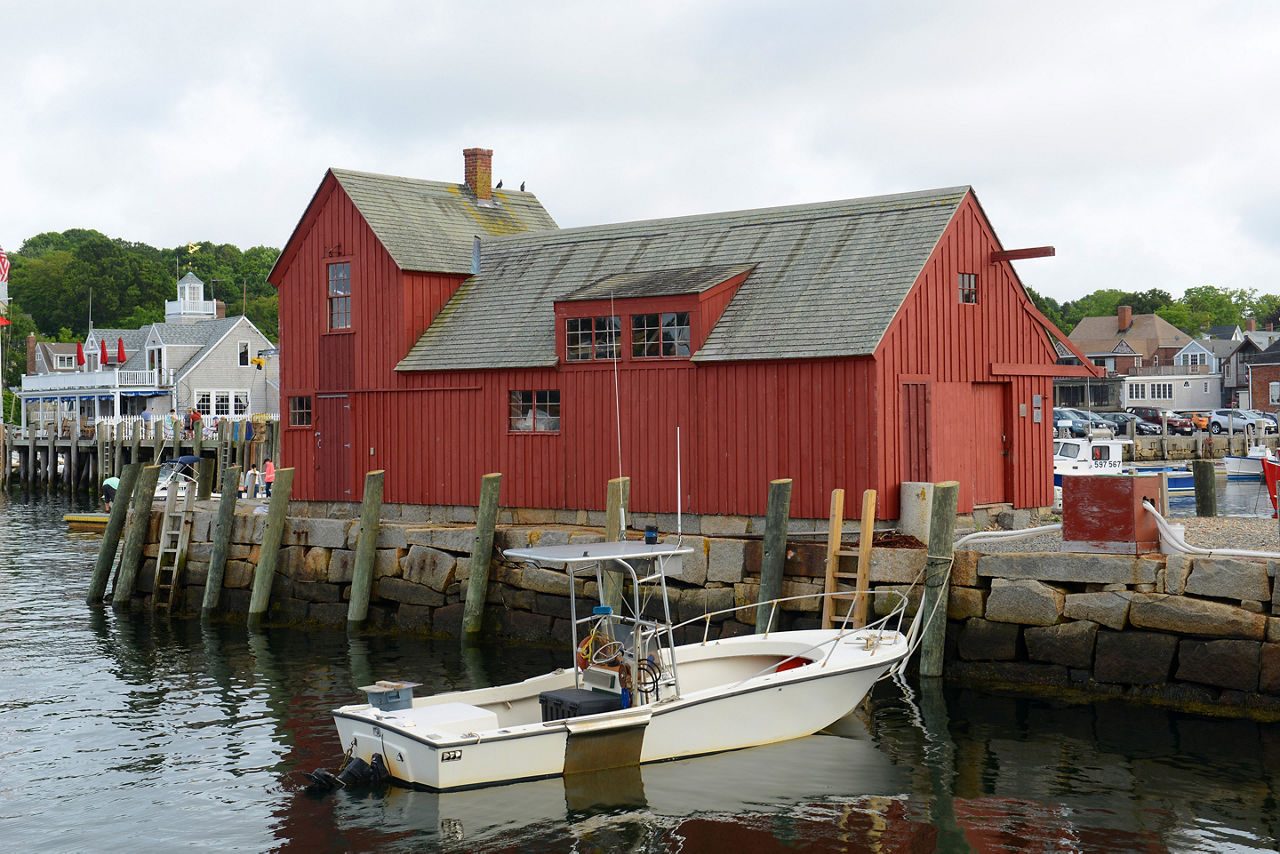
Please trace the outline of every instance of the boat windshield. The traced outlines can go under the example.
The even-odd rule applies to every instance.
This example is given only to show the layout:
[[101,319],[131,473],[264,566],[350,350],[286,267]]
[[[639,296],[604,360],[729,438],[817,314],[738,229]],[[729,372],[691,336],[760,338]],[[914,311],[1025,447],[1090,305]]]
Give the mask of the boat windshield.
[[1054,450],[1054,456],[1058,458],[1074,460],[1080,458],[1081,450],[1081,444],[1077,442],[1069,442],[1064,441],[1055,443]]

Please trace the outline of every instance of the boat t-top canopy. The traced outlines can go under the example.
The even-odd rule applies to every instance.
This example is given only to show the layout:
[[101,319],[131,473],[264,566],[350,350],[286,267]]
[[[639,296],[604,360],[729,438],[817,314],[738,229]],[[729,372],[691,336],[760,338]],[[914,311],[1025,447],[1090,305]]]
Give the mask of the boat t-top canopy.
[[[692,553],[692,547],[666,543],[648,544],[636,541],[619,541],[594,543],[572,544],[504,550],[503,555],[509,559],[539,564],[552,563],[564,564],[575,569],[581,564],[593,564],[603,561],[626,561],[673,557]],[[668,561],[660,560],[659,565],[668,566]],[[676,562],[672,570],[679,568]]]

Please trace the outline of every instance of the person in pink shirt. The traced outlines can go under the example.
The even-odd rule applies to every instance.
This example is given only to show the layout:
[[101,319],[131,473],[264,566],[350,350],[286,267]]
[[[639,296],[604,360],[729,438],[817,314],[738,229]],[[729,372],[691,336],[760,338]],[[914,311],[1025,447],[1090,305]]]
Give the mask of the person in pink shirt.
[[265,496],[269,498],[271,496],[272,486],[275,479],[275,468],[271,458],[266,458],[263,469],[263,480],[265,492]]

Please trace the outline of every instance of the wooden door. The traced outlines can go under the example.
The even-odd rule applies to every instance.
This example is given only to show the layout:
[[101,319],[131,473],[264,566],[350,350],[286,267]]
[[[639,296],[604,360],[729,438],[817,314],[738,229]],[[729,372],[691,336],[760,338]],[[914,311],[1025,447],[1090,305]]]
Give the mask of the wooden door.
[[350,400],[346,394],[336,395],[317,395],[314,428],[316,447],[316,469],[317,499],[331,501],[353,501],[350,473],[351,469],[351,441],[352,423]]
[[1008,501],[1009,465],[1007,451],[1010,445],[1007,401],[1010,391],[1004,383],[975,383],[973,387],[972,430],[974,445],[974,504],[988,504]]

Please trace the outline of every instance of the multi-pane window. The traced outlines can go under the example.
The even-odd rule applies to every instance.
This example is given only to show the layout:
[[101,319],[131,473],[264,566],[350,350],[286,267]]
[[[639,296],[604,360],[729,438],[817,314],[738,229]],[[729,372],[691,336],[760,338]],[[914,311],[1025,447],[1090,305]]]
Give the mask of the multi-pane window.
[[509,399],[509,429],[513,432],[555,432],[560,430],[560,390],[512,390]]
[[1151,383],[1151,398],[1156,399],[1167,399],[1171,400],[1173,397],[1173,388],[1172,383]]
[[669,312],[668,313],[632,315],[632,357],[637,358],[672,357],[688,357],[690,353],[690,329],[689,314],[685,312]]
[[219,417],[233,415],[239,416],[247,414],[249,409],[249,393],[245,391],[218,391],[197,391],[195,397],[195,409],[205,416],[215,415]]
[[351,327],[351,262],[341,262],[328,265],[328,274],[329,330],[347,329]]
[[978,301],[977,286],[977,278],[976,274],[970,273],[960,273],[958,276],[958,294],[959,302],[965,304],[976,304]]
[[1269,396],[1269,403],[1272,405],[1280,404],[1280,382],[1268,382]]
[[589,318],[567,318],[566,323],[566,345],[568,361],[605,360],[618,358],[621,325],[619,316]]
[[75,367],[74,356],[59,354],[55,356],[56,364],[56,368],[61,369],[69,369]]
[[1146,383],[1130,383],[1128,389],[1128,398],[1131,400],[1140,400],[1146,398]]
[[289,426],[310,426],[312,422],[312,401],[310,396],[290,396],[289,401]]

